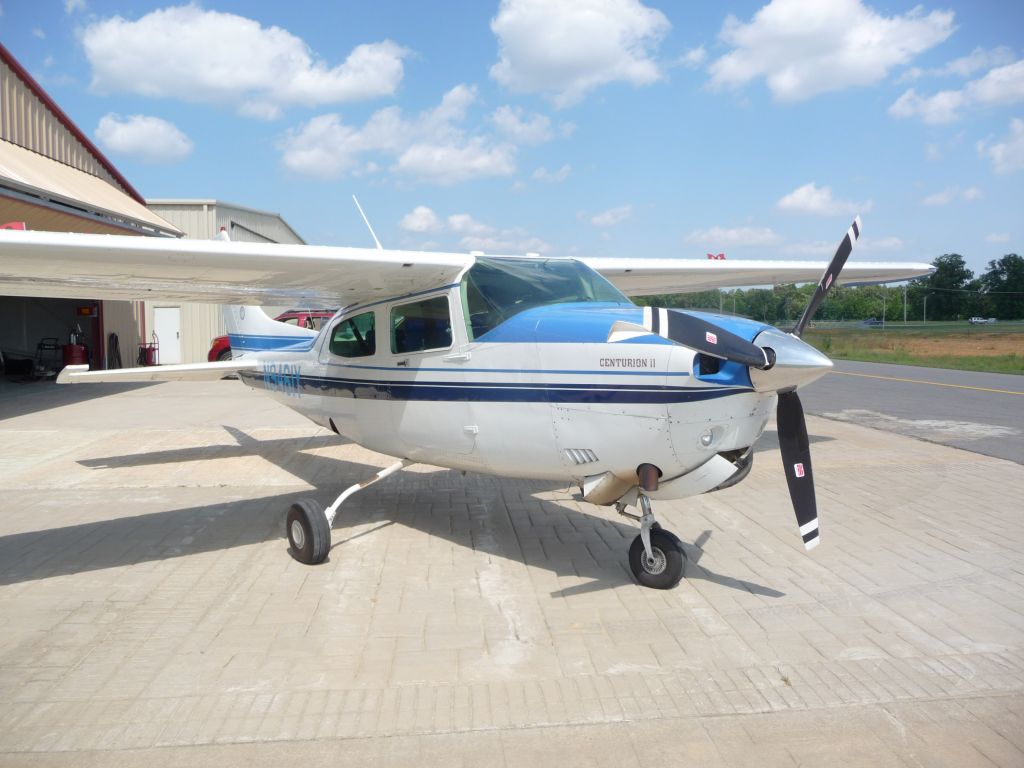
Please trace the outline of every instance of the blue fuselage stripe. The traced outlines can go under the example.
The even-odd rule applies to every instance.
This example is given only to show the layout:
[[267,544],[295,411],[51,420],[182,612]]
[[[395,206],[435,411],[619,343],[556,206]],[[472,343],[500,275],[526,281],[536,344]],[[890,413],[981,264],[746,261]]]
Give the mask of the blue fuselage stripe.
[[434,381],[419,382],[310,376],[276,370],[268,373],[241,371],[240,376],[251,384],[273,391],[281,391],[287,393],[374,400],[454,402],[517,402],[640,404],[665,404],[701,401],[754,391],[745,387],[690,388],[670,386],[563,383],[455,382]]

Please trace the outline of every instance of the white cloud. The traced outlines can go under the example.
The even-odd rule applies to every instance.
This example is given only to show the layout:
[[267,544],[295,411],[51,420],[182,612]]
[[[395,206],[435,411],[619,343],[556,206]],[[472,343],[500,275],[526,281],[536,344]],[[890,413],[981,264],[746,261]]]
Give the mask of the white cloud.
[[764,246],[777,244],[781,241],[782,237],[768,227],[753,227],[747,226],[732,228],[716,227],[694,231],[685,237],[687,242],[718,247],[731,246]]
[[912,88],[903,93],[889,108],[890,115],[899,118],[919,117],[924,123],[935,124],[951,123],[959,119],[963,109],[974,106],[1001,106],[1024,102],[1024,59],[1010,64],[994,68],[981,78],[971,81],[962,89],[940,91],[930,96],[921,96]]
[[544,253],[551,250],[551,246],[540,238],[531,236],[522,229],[511,229],[509,230],[502,230],[499,234],[490,236],[482,236],[472,235],[464,237],[460,240],[460,246],[469,251],[478,250],[487,253],[516,253],[520,254],[531,253]]
[[86,3],[85,0],[64,0],[64,8],[66,14],[71,14],[80,11],[84,11],[86,7]]
[[532,173],[532,179],[546,183],[562,183],[568,178],[572,169],[570,164],[564,164],[556,171],[550,172],[543,166],[538,168]]
[[516,148],[509,144],[489,146],[482,138],[475,137],[460,145],[417,144],[410,147],[399,157],[395,167],[397,171],[410,174],[424,180],[444,185],[448,185],[476,178],[512,175],[516,169],[515,159]]
[[991,143],[987,140],[979,142],[977,146],[980,155],[989,158],[996,173],[1007,174],[1015,171],[1024,170],[1024,120],[1015,117],[1010,124],[1010,134],[1000,143]]
[[550,140],[553,136],[550,119],[543,115],[537,114],[528,120],[523,120],[523,110],[518,107],[514,108],[506,105],[498,108],[490,118],[499,131],[511,141],[517,144],[539,144]]
[[934,207],[946,205],[956,200],[969,201],[979,200],[983,194],[979,187],[975,187],[961,188],[957,186],[950,186],[941,191],[929,195],[922,199],[921,204]]
[[488,235],[494,232],[496,228],[478,221],[469,214],[453,214],[448,216],[447,221],[449,229],[455,233],[473,235]]
[[992,243],[1005,243],[1009,242],[1011,238],[1009,233],[990,233],[985,238],[986,241]]
[[516,147],[508,143],[499,143],[482,136],[467,137],[459,125],[476,99],[476,89],[459,84],[446,93],[437,107],[407,119],[398,107],[389,107],[376,111],[361,128],[346,125],[338,114],[321,115],[288,132],[280,144],[285,166],[298,173],[319,178],[336,178],[353,169],[363,154],[374,153],[390,156],[394,161],[390,168],[393,172],[444,185],[476,178],[511,175],[515,172]]
[[774,98],[781,102],[797,102],[823,93],[872,84],[884,78],[891,68],[907,63],[912,57],[945,40],[953,31],[953,12],[935,11],[925,15],[920,6],[903,15],[888,17],[882,16],[858,0],[830,0],[826,2],[807,2],[803,0],[773,0],[758,11],[746,25],[734,16],[727,17],[719,37],[734,49],[710,64],[712,87],[736,88],[763,77]]
[[133,21],[117,16],[89,24],[81,34],[82,46],[92,68],[92,89],[98,92],[127,92],[155,98],[171,98],[189,102],[228,104],[244,115],[268,119],[278,117],[282,109],[293,104],[307,106],[376,98],[393,94],[404,76],[403,59],[409,51],[390,41],[358,45],[343,63],[332,67],[314,56],[304,41],[278,26],[264,27],[258,22],[238,15],[203,9],[193,4],[155,10]]
[[491,77],[510,90],[544,94],[560,107],[572,105],[596,88],[612,82],[625,82],[635,86],[651,84],[663,76],[652,55],[671,25],[660,11],[646,7],[638,0],[577,0],[555,3],[544,0],[502,0],[498,13],[490,25],[499,42],[499,60],[490,70]]
[[936,77],[957,76],[965,78],[983,69],[1001,66],[1014,62],[1015,56],[1011,49],[1004,46],[989,50],[978,46],[969,54],[953,60],[942,67],[929,69],[912,68],[902,75],[896,82],[904,82],[911,81],[925,77]]
[[193,149],[193,142],[173,124],[157,117],[141,115],[132,115],[125,118],[119,115],[111,113],[101,118],[94,134],[102,147],[109,151],[134,157],[144,162],[154,164],[164,164],[180,162],[190,155]]
[[705,46],[701,45],[688,51],[679,58],[677,62],[678,65],[693,69],[699,68],[706,60],[708,55]]
[[47,39],[44,30],[38,27],[34,27],[32,30],[32,35],[37,38],[41,40]]
[[604,211],[590,218],[590,223],[595,226],[603,228],[617,225],[631,218],[633,210],[632,205],[624,205]]
[[872,201],[858,203],[833,199],[831,188],[827,186],[818,188],[813,181],[798,188],[777,201],[776,206],[781,211],[825,216],[842,215],[853,215],[870,211],[872,207]]
[[439,231],[443,226],[440,220],[433,210],[426,206],[421,205],[416,207],[402,218],[399,225],[403,230],[420,233]]

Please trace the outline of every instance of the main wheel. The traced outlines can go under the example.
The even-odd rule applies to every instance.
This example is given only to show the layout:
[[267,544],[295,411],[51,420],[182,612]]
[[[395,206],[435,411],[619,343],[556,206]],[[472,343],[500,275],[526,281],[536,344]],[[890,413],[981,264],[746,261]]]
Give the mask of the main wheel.
[[290,553],[297,561],[310,565],[319,564],[325,560],[329,552],[331,544],[330,527],[321,505],[312,499],[301,499],[290,507],[286,519],[287,538],[291,546]]
[[230,348],[229,348],[222,351],[218,356],[217,361],[220,362],[226,362],[232,360],[232,352]]
[[669,589],[677,585],[682,577],[686,558],[680,541],[675,535],[656,526],[650,532],[651,546],[653,557],[648,559],[641,536],[637,535],[631,545],[629,552],[629,563],[634,576],[641,585],[658,589]]

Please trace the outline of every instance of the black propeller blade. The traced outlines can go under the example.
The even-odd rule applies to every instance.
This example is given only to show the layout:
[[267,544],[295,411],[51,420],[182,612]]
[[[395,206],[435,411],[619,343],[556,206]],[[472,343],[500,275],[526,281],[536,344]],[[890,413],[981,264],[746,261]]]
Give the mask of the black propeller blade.
[[799,338],[823,301],[825,296],[840,273],[856,242],[859,237],[861,225],[859,216],[857,216],[838,247],[836,252],[818,284],[809,303],[794,328],[793,335]]
[[774,361],[764,349],[722,328],[681,310],[644,307],[644,326],[646,330],[704,354],[761,369],[769,368]]
[[808,437],[803,409],[797,393],[793,392],[779,393],[777,411],[777,426],[781,455],[791,498],[802,538],[806,549],[811,549],[819,544],[819,527]]

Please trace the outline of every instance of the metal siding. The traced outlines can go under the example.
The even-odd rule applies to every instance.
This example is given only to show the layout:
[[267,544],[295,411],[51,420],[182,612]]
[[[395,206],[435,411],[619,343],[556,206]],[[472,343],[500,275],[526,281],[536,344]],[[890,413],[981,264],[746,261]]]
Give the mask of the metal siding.
[[3,111],[3,118],[0,122],[0,138],[102,179],[123,192],[127,192],[96,158],[82,146],[49,109],[45,107],[25,84],[4,62],[0,62],[0,101]]

